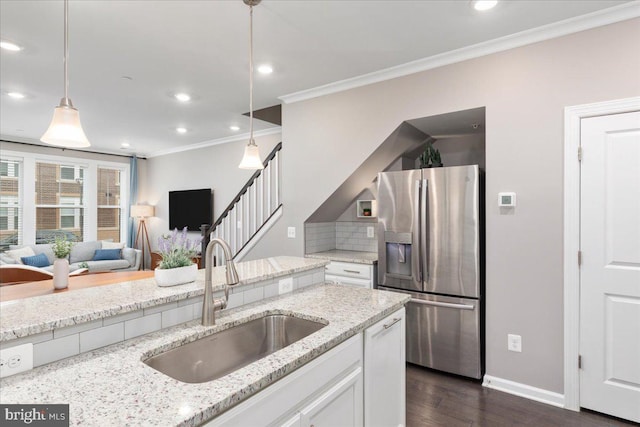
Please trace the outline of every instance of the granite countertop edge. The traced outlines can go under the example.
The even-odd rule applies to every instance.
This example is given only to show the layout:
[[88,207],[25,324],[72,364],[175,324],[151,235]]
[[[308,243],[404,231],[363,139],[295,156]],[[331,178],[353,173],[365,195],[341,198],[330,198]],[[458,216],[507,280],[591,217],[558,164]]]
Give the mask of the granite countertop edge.
[[321,252],[304,254],[306,258],[320,259],[330,261],[345,262],[371,265],[378,263],[378,256],[377,252],[350,251],[348,250],[330,250]]
[[[158,287],[153,278],[130,281],[97,287],[77,290],[72,292],[52,294],[4,302],[0,303],[0,343],[61,328],[76,325],[199,296],[204,295],[204,269],[198,271],[197,281],[172,287]],[[328,262],[315,262],[299,257],[275,257],[260,260],[236,263],[241,280],[238,286],[248,285],[288,275],[323,267]],[[73,313],[64,312],[60,314],[60,305],[69,305],[85,297],[97,301],[102,301],[111,297],[111,303],[104,303],[98,308],[91,307],[78,309]],[[224,266],[213,267],[213,292],[224,291]],[[146,292],[139,299],[130,300],[130,291],[134,286]],[[278,268],[266,273],[258,268],[265,267],[258,263],[267,263],[272,267],[274,263]],[[52,315],[45,312],[49,306],[53,306]],[[294,265],[282,267],[281,263],[289,263]],[[36,317],[38,320],[30,320],[29,317]],[[24,314],[31,311],[31,316]]]

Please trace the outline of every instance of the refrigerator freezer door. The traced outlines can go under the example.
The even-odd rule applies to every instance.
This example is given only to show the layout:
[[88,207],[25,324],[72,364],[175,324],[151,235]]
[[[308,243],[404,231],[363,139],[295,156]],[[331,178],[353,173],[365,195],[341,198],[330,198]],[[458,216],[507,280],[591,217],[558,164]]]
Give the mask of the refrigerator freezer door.
[[423,187],[424,213],[424,232],[421,238],[424,243],[424,252],[422,269],[424,273],[424,281],[422,291],[432,293],[474,298],[480,298],[480,263],[479,168],[475,166],[467,166],[423,169],[423,177],[426,182]]
[[419,208],[420,188],[422,175],[419,169],[410,171],[386,172],[378,174],[378,281],[380,285],[409,290],[421,291],[422,287],[422,280],[420,276],[420,237],[418,221],[420,214]]
[[430,295],[406,292],[413,297],[406,307],[406,340],[407,346],[406,357],[408,362],[431,368],[477,379],[481,378],[480,304],[478,300]]

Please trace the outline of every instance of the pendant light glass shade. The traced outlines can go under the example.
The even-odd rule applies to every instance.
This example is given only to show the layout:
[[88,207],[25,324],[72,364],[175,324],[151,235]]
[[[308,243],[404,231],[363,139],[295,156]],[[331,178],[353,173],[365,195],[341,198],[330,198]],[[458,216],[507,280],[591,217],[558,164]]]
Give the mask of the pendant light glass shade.
[[78,109],[74,108],[72,103],[68,96],[68,58],[69,54],[68,31],[68,15],[69,1],[65,0],[64,7],[64,96],[61,100],[59,106],[55,108],[52,120],[45,134],[41,137],[41,141],[51,145],[72,148],[90,147],[90,144],[83,130],[80,122]]
[[90,147],[90,144],[83,130],[80,122],[78,110],[73,107],[70,100],[67,104],[63,98],[59,106],[55,108],[53,118],[47,130],[40,140],[51,145],[74,148]]
[[243,0],[245,4],[249,6],[250,10],[249,31],[249,92],[250,96],[249,103],[249,118],[250,124],[249,143],[245,148],[244,155],[238,167],[242,169],[247,169],[258,170],[265,169],[260,158],[259,149],[255,142],[253,135],[253,50],[253,7],[259,4],[262,0]]
[[245,148],[244,155],[238,167],[242,169],[251,169],[256,170],[263,169],[264,167],[260,158],[259,147],[252,140]]

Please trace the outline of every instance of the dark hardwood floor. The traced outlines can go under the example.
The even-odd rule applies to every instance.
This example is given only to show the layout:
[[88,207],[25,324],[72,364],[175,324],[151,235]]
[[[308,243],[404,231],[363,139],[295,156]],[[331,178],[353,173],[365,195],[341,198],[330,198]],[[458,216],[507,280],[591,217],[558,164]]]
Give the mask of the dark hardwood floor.
[[407,427],[436,426],[440,427],[479,426],[500,427],[505,426],[572,427],[637,426],[637,424],[587,411],[575,412],[534,401],[484,387],[479,382],[437,372],[407,363]]

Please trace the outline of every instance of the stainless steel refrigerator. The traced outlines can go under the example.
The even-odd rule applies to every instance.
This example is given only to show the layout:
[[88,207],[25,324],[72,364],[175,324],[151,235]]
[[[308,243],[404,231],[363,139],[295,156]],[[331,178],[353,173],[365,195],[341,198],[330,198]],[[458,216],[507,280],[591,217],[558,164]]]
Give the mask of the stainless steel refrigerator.
[[379,239],[378,288],[410,294],[412,298],[407,307],[407,361],[435,369],[479,379],[483,372],[482,328],[483,324],[482,283],[482,246],[481,184],[479,167],[475,165],[378,173],[378,233]]

